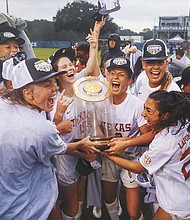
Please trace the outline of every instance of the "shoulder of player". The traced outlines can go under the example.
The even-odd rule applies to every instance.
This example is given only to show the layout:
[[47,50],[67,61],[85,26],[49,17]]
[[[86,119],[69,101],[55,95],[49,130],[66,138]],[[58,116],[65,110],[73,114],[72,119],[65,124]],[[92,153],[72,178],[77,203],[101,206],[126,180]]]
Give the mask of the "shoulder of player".
[[172,81],[167,90],[168,91],[175,91],[173,90],[177,91],[181,91],[180,87],[178,85],[175,81],[172,80]]
[[129,97],[128,98],[131,103],[133,103],[133,105],[138,106],[144,106],[144,102],[138,97],[132,94],[128,94]]

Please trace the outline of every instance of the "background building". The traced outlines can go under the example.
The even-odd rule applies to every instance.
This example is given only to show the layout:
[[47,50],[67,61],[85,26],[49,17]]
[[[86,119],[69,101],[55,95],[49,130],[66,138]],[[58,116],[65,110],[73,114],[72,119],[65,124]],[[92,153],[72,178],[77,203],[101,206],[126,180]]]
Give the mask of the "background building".
[[167,42],[171,39],[177,37],[175,36],[181,37],[180,41],[184,40],[185,41],[190,40],[190,17],[188,16],[171,16],[169,17],[159,17],[159,26],[154,26],[153,33],[153,34],[155,38],[159,38]]
[[162,39],[166,44],[168,49],[168,53],[173,54],[177,48],[182,47],[189,55],[190,41],[190,15],[188,16],[173,16],[163,17],[159,17],[159,26],[154,26],[153,31],[153,37],[156,38]]

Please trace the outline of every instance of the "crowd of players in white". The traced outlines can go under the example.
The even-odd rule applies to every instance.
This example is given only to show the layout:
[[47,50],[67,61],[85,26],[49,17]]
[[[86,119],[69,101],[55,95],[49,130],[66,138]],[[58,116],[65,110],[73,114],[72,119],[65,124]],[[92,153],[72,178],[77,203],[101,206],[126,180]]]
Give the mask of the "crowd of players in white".
[[[82,214],[82,208],[87,177],[81,176],[76,167],[79,158],[81,157],[90,162],[98,160],[100,166],[94,171],[101,182],[103,198],[111,220],[119,220],[118,208],[119,202],[118,194],[121,182],[126,192],[126,207],[131,219],[138,220],[143,220],[144,218],[141,208],[141,182],[136,174],[144,173],[148,179],[150,173],[151,187],[156,190],[153,203],[153,219],[174,220],[178,219],[183,220],[190,219],[190,183],[189,166],[190,156],[189,152],[190,142],[189,125],[190,115],[189,111],[190,99],[188,93],[184,93],[174,81],[171,73],[167,71],[169,62],[165,43],[159,39],[151,39],[145,42],[141,55],[142,71],[136,81],[132,81],[135,66],[134,59],[137,50],[131,51],[129,55],[121,51],[119,42],[111,36],[108,41],[109,50],[104,65],[104,74],[101,73],[97,58],[98,39],[101,29],[106,22],[104,18],[99,22],[97,22],[86,38],[90,46],[89,58],[85,69],[77,73],[71,56],[66,49],[60,49],[58,53],[54,54],[51,63],[34,58],[26,59],[26,55],[20,51],[20,46],[26,41],[19,37],[13,28],[8,27],[0,30],[0,54],[2,58],[2,80],[0,96],[0,112],[1,116],[0,131],[0,156],[1,160],[0,181],[1,196],[0,209],[0,219],[4,220],[13,219],[80,219]],[[73,124],[77,107],[74,100],[73,84],[78,79],[89,75],[98,76],[108,81],[111,91],[111,97],[115,114],[114,121],[116,132],[123,137],[110,140],[109,149],[101,152],[88,137],[74,143],[76,129]],[[98,207],[100,215],[101,206],[100,202],[93,204]],[[102,201],[100,195],[98,195],[97,201]],[[11,59],[3,59],[9,55]]]

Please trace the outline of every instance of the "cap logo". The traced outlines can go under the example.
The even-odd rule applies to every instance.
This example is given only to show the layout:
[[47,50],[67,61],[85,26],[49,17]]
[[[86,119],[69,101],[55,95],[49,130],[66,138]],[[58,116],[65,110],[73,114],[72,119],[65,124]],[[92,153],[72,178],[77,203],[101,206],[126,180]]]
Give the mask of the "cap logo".
[[66,49],[63,49],[62,51],[63,55],[66,51]]
[[121,58],[116,58],[113,60],[113,64],[121,66],[125,64],[127,64],[127,60],[125,58],[119,57]]
[[4,31],[3,36],[7,38],[12,38],[16,36],[12,33],[10,32],[9,32],[5,32]]
[[162,49],[161,45],[148,45],[147,48],[147,52],[148,52],[153,55],[157,54],[162,51]]
[[38,72],[39,71],[48,72],[52,70],[52,65],[42,60],[40,60],[36,62],[35,61],[34,66]]

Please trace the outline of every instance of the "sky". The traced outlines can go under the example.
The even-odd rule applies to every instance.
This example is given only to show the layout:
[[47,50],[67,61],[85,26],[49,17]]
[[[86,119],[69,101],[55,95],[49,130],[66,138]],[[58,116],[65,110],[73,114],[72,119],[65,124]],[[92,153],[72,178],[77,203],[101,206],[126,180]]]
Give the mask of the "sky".
[[[124,29],[129,29],[133,31],[138,33],[145,28],[153,29],[153,26],[158,26],[158,20],[159,16],[185,16],[189,15],[190,0],[119,0],[121,8],[120,10],[109,14],[115,20],[113,20],[116,24]],[[6,2],[8,2],[8,7],[9,13],[17,17],[27,20],[31,21],[35,19],[44,19],[52,21],[58,10],[63,8],[68,3],[74,2],[70,0],[0,0],[0,12],[6,13],[7,11]],[[98,0],[88,0],[88,1],[98,6]]]

